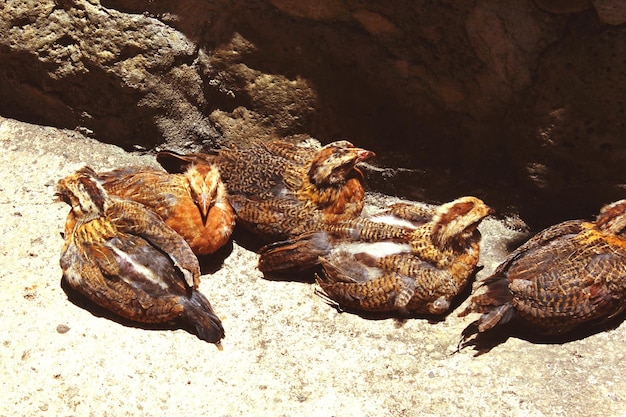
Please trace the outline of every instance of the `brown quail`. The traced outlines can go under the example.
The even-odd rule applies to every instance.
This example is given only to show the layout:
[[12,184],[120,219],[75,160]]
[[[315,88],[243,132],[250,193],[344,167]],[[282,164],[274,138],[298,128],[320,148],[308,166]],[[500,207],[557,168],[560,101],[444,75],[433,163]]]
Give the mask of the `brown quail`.
[[177,320],[193,325],[199,338],[218,345],[224,334],[223,327],[207,299],[197,289],[200,272],[197,259],[184,239],[168,226],[154,213],[139,203],[110,196],[95,179],[95,172],[87,167],[58,181],[56,195],[72,207],[65,225],[65,240],[60,259],[65,281],[74,289],[96,304],[120,316],[133,321],[148,323],[161,323]]
[[508,256],[498,267],[492,275],[484,280],[480,285],[484,292],[471,298],[470,303],[460,316],[476,313],[482,313],[475,325],[475,332],[481,333],[515,319],[530,326],[535,332],[553,334],[566,332],[584,323],[601,321],[619,314],[626,306],[626,200],[620,200],[602,208],[595,221],[591,222],[579,220],[567,221],[548,228],[536,235]]
[[326,224],[357,217],[363,208],[363,176],[356,164],[373,156],[373,152],[358,148],[346,141],[334,142],[322,147],[309,147],[279,141],[264,143],[260,142],[249,148],[222,149],[214,155],[202,154],[180,155],[170,152],[160,152],[156,158],[168,171],[174,172],[179,164],[176,160],[189,163],[200,159],[217,165],[228,190],[230,201],[235,210],[237,223],[268,242],[291,238],[305,232],[317,229],[320,224]]
[[188,243],[195,254],[200,255],[214,253],[229,241],[234,227],[234,213],[227,199],[226,190],[220,176],[217,166],[205,163],[189,164],[180,174],[170,174],[164,171],[147,168],[125,168],[98,174],[97,179],[109,194],[138,202],[152,210],[163,219],[165,223],[181,235]]
[[448,310],[452,299],[465,287],[478,263],[480,233],[476,229],[479,224],[492,210],[475,197],[464,197],[431,210],[415,205],[396,205],[380,215],[337,223],[322,231],[307,233],[293,239],[268,245],[260,250],[259,268],[265,272],[303,269],[321,263],[323,270],[317,281],[325,294],[340,306],[351,310],[381,312],[398,311],[415,313],[442,314]]
[[480,233],[477,228],[481,221],[493,211],[476,197],[462,197],[437,208],[429,221],[418,226],[402,240],[394,238],[366,243],[358,242],[338,245],[328,255],[320,258],[324,271],[318,278],[318,283],[326,295],[342,307],[355,310],[381,312],[395,311],[439,315],[448,311],[454,298],[465,288],[476,268],[479,258]]

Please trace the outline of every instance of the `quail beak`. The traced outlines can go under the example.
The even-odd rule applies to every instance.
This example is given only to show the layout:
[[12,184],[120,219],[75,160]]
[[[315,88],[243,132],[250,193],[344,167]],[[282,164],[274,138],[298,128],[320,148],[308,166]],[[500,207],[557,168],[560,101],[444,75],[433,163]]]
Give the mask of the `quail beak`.
[[199,206],[200,210],[203,220],[206,220],[208,216],[208,213],[212,203],[211,199],[208,193],[202,193],[199,198]]
[[470,225],[465,231],[469,234],[473,233],[478,227],[484,218],[495,213],[495,210],[490,207],[487,207],[487,211],[485,215],[475,222]]
[[68,196],[64,193],[60,192],[56,192],[54,195],[54,202],[61,203],[65,203],[71,206],[72,205],[71,201]]
[[364,161],[368,159],[376,156],[376,154],[372,151],[360,148],[354,148],[354,151],[356,155],[356,163],[358,163]]

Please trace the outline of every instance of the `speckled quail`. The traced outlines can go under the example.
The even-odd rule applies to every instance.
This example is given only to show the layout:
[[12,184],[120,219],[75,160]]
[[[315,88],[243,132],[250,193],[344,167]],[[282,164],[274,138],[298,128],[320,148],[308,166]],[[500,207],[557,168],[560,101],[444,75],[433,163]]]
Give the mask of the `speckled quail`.
[[[474,197],[463,197],[438,207],[430,221],[420,224],[403,239],[393,237],[366,243],[362,242],[343,243],[333,248],[329,255],[320,257],[324,271],[317,280],[324,293],[342,307],[362,311],[394,311],[438,315],[448,311],[454,298],[465,288],[478,264],[480,233],[477,229],[480,222],[493,211],[480,200]],[[405,230],[407,226],[394,226]]]
[[492,210],[476,197],[463,197],[433,209],[425,209],[420,206],[403,204],[393,206],[381,214],[366,218],[360,218],[334,224],[322,231],[307,233],[293,239],[268,245],[260,250],[259,268],[264,272],[304,269],[321,262],[323,271],[317,280],[324,293],[342,307],[362,311],[399,311],[416,313],[441,314],[448,310],[452,299],[465,287],[478,263],[480,234],[476,228]]
[[459,316],[464,316],[473,313],[482,313],[475,325],[475,332],[484,332],[513,319],[529,325],[535,332],[553,334],[566,332],[584,323],[602,321],[618,314],[626,308],[626,200],[620,200],[602,208],[595,221],[591,222],[579,220],[566,221],[546,229],[533,237],[504,259],[492,275],[479,284],[483,292],[472,297],[467,307]]
[[161,323],[177,320],[192,324],[201,339],[219,345],[224,335],[223,327],[207,299],[197,289],[200,272],[197,259],[184,239],[168,226],[153,212],[136,202],[109,195],[95,179],[95,172],[87,167],[58,181],[56,192],[57,197],[71,206],[65,226],[65,240],[60,259],[65,281],[74,289],[98,305],[120,316],[133,321],[148,323]]

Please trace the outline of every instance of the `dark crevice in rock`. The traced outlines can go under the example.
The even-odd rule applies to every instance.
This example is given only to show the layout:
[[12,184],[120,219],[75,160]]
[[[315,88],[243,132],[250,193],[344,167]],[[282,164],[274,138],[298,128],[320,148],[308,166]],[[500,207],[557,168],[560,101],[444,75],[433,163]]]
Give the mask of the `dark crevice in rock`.
[[[156,146],[195,150],[258,138],[265,139],[297,135],[312,136],[324,142],[344,138],[378,153],[373,167],[367,174],[371,189],[422,201],[439,202],[474,193],[500,211],[516,210],[536,229],[568,218],[592,216],[606,202],[623,197],[625,151],[624,116],[626,33],[624,25],[606,25],[591,4],[562,11],[551,2],[517,1],[513,8],[494,2],[444,2],[435,7],[426,4],[344,1],[312,4],[282,0],[169,2],[164,0],[102,1],[98,7],[78,0],[55,5],[42,1],[28,11],[5,5],[11,15],[0,45],[0,114],[23,120],[69,128],[83,127],[100,140],[117,143],[129,149],[136,145],[149,149]],[[104,35],[78,31],[84,19],[96,19],[100,31],[106,31],[109,24],[129,30],[125,36],[115,38],[111,51],[87,48]],[[50,32],[58,40],[42,44],[26,26],[45,28],[52,17],[77,25]]]

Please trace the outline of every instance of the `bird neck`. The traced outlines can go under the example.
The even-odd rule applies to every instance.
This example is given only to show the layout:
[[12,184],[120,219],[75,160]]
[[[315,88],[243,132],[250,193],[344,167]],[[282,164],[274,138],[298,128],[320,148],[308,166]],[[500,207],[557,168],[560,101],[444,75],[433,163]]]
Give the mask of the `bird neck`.
[[594,223],[586,222],[583,225],[583,232],[577,235],[576,239],[581,243],[579,244],[589,246],[607,244],[612,248],[622,251],[626,251],[626,240],[624,237],[603,231],[598,229]]
[[426,224],[417,228],[412,234],[410,240],[411,247],[414,254],[424,260],[432,263],[440,267],[445,267],[455,258],[480,240],[480,232],[475,229],[469,236],[462,234],[442,238],[434,235],[432,224]]

